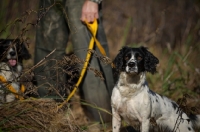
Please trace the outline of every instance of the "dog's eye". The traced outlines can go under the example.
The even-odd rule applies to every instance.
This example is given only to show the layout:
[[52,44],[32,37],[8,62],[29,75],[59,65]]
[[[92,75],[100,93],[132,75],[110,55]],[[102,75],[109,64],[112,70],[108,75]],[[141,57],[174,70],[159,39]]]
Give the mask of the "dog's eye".
[[128,56],[124,56],[126,57],[123,59],[128,60],[129,60],[129,57]]
[[137,60],[142,60],[143,59],[140,55],[139,57],[138,55]]

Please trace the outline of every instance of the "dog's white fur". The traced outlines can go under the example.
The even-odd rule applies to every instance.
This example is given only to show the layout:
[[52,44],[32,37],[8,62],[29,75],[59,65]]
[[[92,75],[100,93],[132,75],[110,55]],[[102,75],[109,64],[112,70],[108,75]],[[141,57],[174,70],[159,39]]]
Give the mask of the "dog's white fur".
[[[19,64],[18,64],[16,69],[18,70],[14,71],[13,71],[7,63],[3,62],[0,63],[0,68],[1,70],[0,75],[4,77],[8,83],[9,84],[4,84],[4,86],[0,85],[0,87],[6,87],[6,85],[10,84],[14,89],[15,87],[16,92],[19,92],[20,88],[19,78],[18,78],[22,70],[22,66]],[[11,102],[15,100],[15,95],[12,93],[10,93],[6,94],[4,98],[4,93],[5,89],[4,92],[2,89],[0,92],[2,95],[1,97],[0,95],[0,100],[3,102]],[[6,90],[9,92],[8,89]]]
[[149,89],[146,79],[145,71],[137,73],[126,73],[130,69],[126,67],[126,70],[119,73],[119,77],[118,81],[113,90],[111,100],[113,118],[112,122],[113,132],[120,132],[121,123],[122,119],[131,125],[133,125],[133,122],[140,122],[140,132],[150,132],[150,120],[152,117],[161,128],[162,126],[162,130],[168,131],[187,132],[194,132],[193,126],[200,127],[200,116],[195,114],[195,121],[191,120],[185,113],[180,110],[178,105],[173,101],[168,98],[155,93]]

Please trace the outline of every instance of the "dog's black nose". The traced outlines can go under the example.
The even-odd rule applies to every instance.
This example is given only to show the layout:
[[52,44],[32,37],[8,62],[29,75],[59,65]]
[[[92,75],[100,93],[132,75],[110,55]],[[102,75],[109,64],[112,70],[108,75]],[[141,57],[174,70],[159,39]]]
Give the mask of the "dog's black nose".
[[16,52],[15,51],[11,51],[9,54],[12,56],[15,56],[16,54]]
[[129,63],[128,64],[129,67],[133,67],[137,64],[135,62],[131,62]]

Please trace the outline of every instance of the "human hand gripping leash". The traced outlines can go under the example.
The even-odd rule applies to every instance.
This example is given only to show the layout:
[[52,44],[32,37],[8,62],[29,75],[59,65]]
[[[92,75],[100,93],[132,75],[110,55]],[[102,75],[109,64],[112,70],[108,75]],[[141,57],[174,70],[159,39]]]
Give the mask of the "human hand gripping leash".
[[88,64],[90,60],[91,56],[91,52],[90,52],[94,47],[94,42],[98,48],[103,56],[106,56],[106,53],[104,49],[101,45],[99,41],[96,39],[96,35],[98,27],[98,24],[96,19],[93,23],[88,23],[86,20],[85,23],[87,27],[90,31],[92,35],[92,37],[90,41],[88,49],[87,54],[82,70],[80,74],[80,76],[73,90],[64,102],[59,105],[58,108],[62,108],[64,104],[68,102],[75,93],[75,92],[79,86],[84,76],[88,66]]

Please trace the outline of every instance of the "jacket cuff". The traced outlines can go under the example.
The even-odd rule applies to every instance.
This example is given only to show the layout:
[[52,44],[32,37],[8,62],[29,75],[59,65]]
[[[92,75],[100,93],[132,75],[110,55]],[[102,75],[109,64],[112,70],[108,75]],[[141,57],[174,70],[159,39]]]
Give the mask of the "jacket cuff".
[[102,1],[103,0],[90,0],[90,1],[100,4]]

